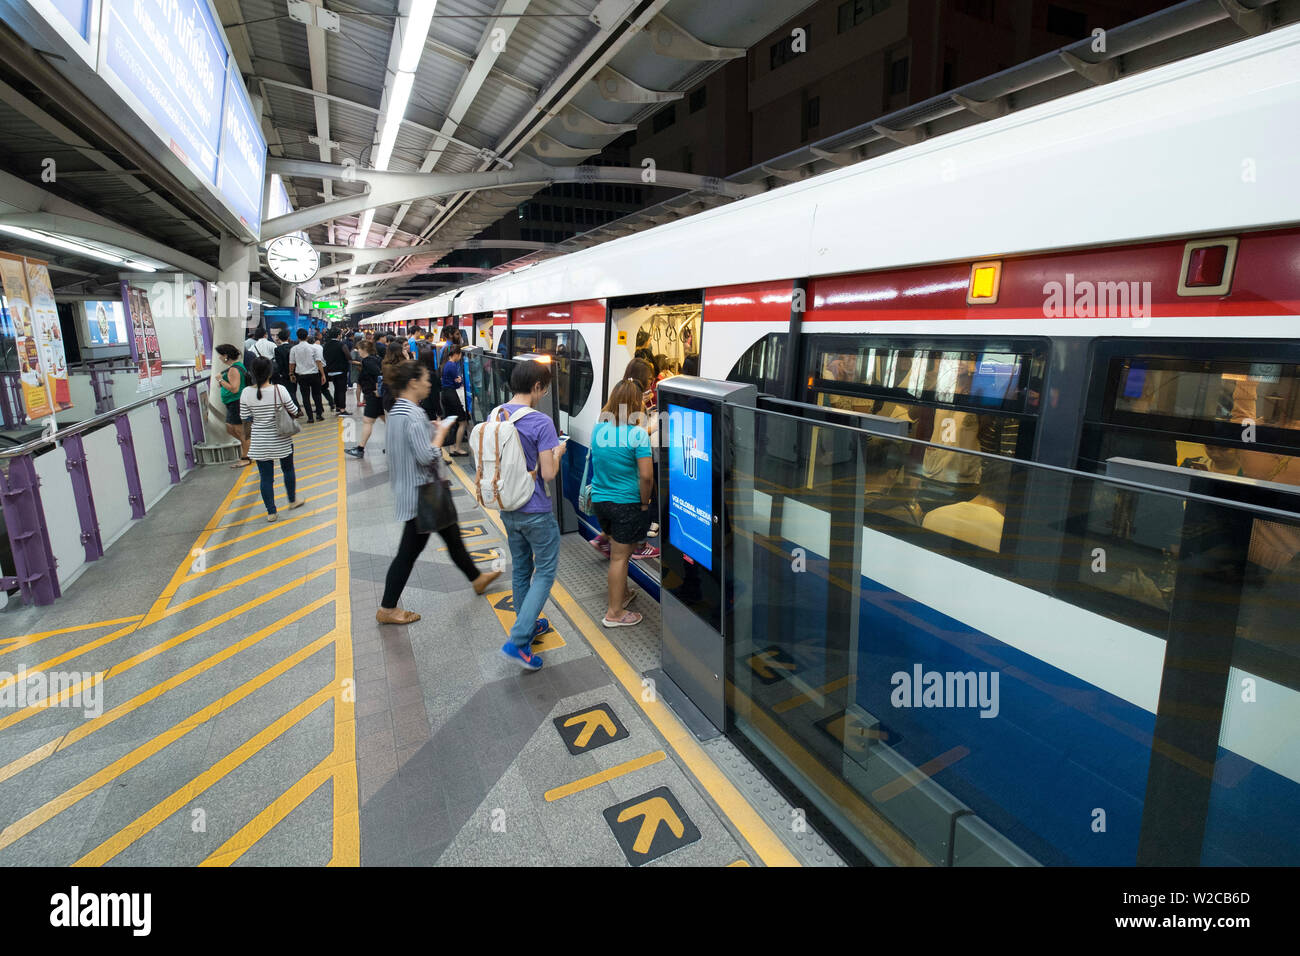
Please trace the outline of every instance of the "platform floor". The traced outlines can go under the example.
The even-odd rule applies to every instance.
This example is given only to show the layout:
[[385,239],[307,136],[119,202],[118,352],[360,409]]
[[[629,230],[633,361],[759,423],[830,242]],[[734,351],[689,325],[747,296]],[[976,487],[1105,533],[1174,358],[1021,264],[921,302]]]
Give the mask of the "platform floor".
[[[412,627],[379,626],[373,618],[397,536],[379,423],[362,462],[342,455],[359,423],[347,418],[304,427],[295,454],[302,508],[268,521],[257,490],[257,470],[209,466],[186,478],[46,609],[10,605],[0,616],[0,865],[843,865],[816,832],[791,827],[792,809],[723,737],[700,745],[662,700],[646,693],[642,673],[657,665],[658,606],[643,594],[633,606],[647,617],[640,627],[606,631],[592,619],[603,608],[603,560],[576,535],[565,536],[559,580],[546,611],[554,627],[539,645],[547,666],[525,674],[498,653],[509,624],[509,555],[497,515],[481,510],[462,486],[456,495],[463,531],[482,564],[506,570],[485,597],[477,597],[433,537],[416,567],[401,604],[424,615]],[[57,689],[47,701],[34,696],[39,684]]]

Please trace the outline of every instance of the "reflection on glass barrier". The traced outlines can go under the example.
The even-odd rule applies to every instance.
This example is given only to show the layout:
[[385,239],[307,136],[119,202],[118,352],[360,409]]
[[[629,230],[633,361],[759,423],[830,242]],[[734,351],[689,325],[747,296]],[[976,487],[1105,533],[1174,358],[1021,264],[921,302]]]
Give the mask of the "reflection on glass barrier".
[[[726,494],[734,528],[729,706],[733,730],[776,764],[872,860],[904,864],[969,865],[1300,864],[1300,740],[1293,731],[1300,713],[1300,520],[987,455],[880,436],[769,411],[727,408],[728,473]],[[933,452],[944,455],[941,477],[965,479],[939,482]]]

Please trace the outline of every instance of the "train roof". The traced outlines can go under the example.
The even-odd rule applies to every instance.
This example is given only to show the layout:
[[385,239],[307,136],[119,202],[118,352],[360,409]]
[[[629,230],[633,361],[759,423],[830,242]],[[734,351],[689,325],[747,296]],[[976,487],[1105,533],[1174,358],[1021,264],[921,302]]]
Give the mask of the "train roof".
[[1300,23],[1042,104],[780,188],[389,311],[372,321],[390,322],[598,298],[889,268],[1283,225],[1300,218],[1300,29]]

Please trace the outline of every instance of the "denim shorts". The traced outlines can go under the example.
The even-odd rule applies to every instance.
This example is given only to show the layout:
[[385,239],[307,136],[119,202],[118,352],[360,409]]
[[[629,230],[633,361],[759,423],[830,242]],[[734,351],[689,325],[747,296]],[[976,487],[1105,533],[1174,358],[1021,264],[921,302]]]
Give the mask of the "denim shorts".
[[232,425],[237,425],[244,424],[240,414],[240,403],[237,399],[236,401],[225,404],[226,418],[226,423]]

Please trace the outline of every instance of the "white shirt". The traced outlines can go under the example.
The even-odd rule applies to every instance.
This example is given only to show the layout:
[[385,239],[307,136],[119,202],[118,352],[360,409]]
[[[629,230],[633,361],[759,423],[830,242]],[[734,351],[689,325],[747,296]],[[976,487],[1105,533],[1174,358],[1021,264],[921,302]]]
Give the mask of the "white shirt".
[[256,354],[269,360],[274,358],[275,345],[268,339],[264,338],[254,342],[251,349]]
[[318,342],[311,345],[316,358],[321,363],[322,367],[325,363],[323,348],[323,346]]
[[300,341],[290,349],[290,364],[298,375],[311,374],[319,374],[319,369],[316,364],[316,352],[314,347],[305,341]]

